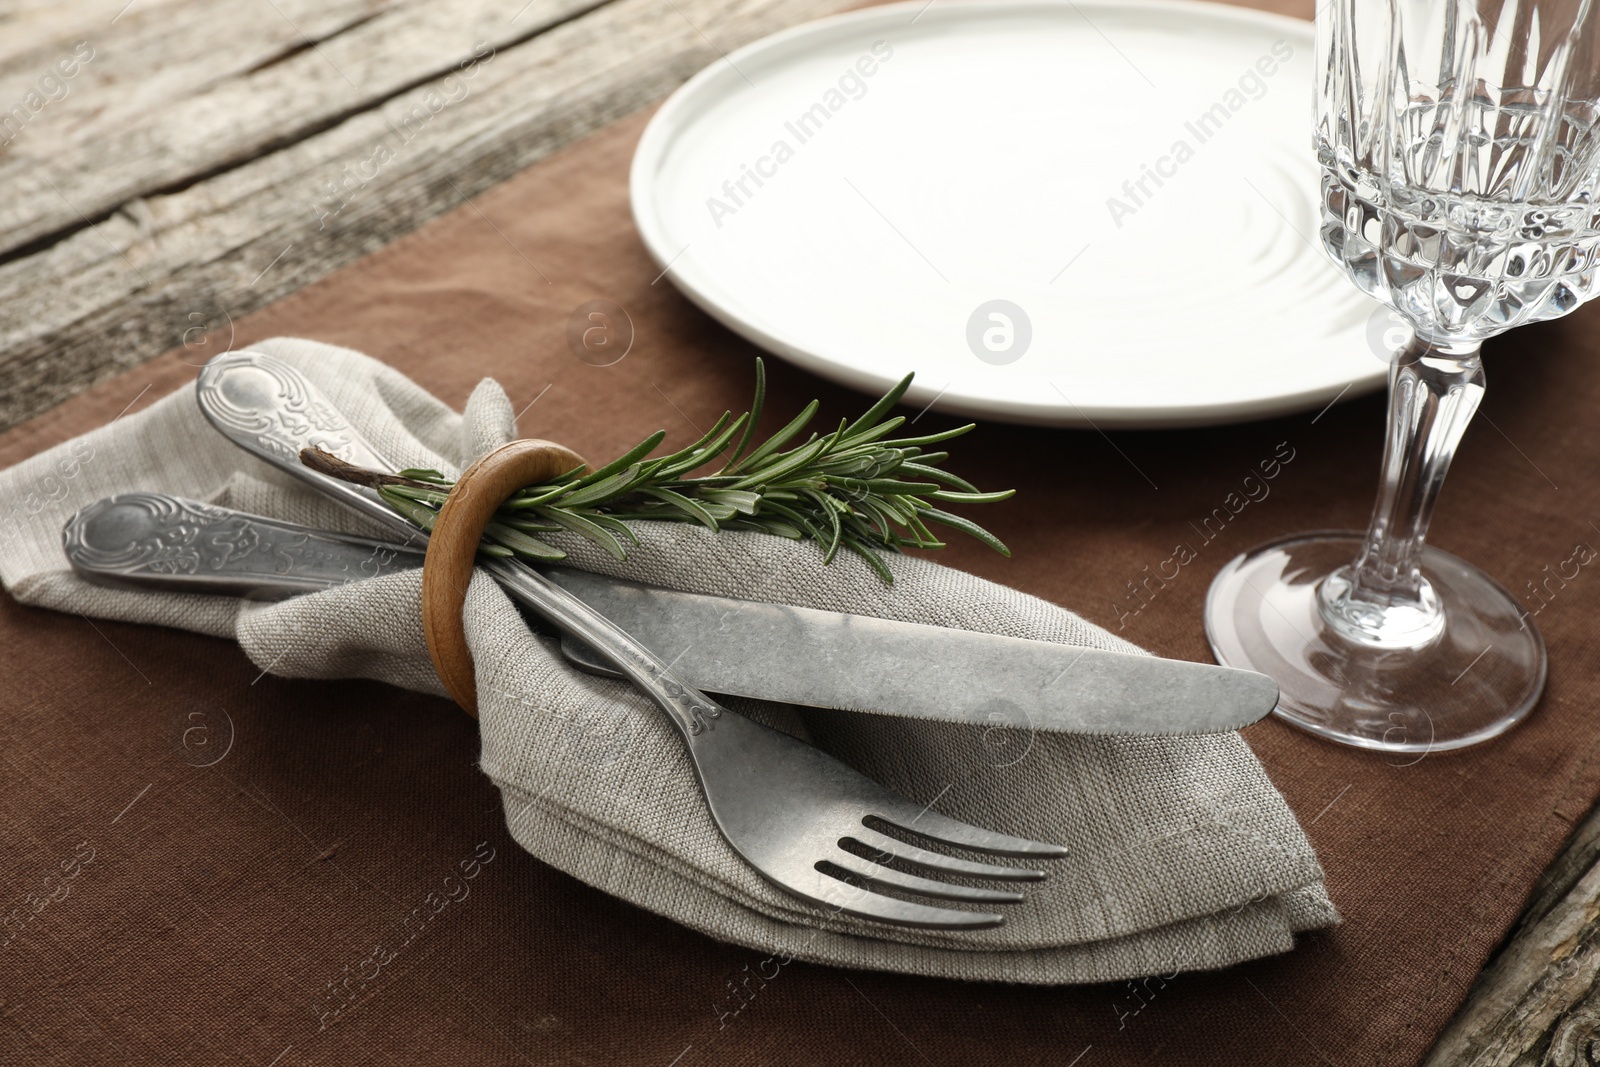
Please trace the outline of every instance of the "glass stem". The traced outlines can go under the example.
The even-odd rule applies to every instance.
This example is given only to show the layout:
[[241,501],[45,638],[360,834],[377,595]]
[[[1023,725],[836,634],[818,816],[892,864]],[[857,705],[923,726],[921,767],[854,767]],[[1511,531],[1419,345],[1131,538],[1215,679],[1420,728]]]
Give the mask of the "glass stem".
[[1324,619],[1338,632],[1359,643],[1397,649],[1421,647],[1435,640],[1444,629],[1444,610],[1419,566],[1434,505],[1457,446],[1483,395],[1484,377],[1478,344],[1446,346],[1415,338],[1396,354],[1390,373],[1388,425],[1380,491],[1360,556],[1354,563],[1329,575],[1319,589],[1319,606]]

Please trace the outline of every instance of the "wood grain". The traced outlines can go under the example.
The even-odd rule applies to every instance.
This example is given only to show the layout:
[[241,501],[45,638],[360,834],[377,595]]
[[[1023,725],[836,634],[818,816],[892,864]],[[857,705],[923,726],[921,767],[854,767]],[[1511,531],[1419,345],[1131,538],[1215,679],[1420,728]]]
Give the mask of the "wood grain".
[[[11,193],[0,206],[0,255],[41,237],[81,228],[84,217],[99,219],[132,198],[192,183],[196,178],[252,160],[275,146],[299,141],[350,116],[372,109],[412,88],[442,80],[463,60],[500,50],[596,5],[596,0],[458,0],[450,5],[402,3],[370,16],[353,9],[331,25],[269,5],[245,5],[244,10],[266,13],[267,40],[251,49],[200,50],[212,69],[212,81],[176,98],[138,99],[107,121],[100,113],[44,143],[43,156],[26,152],[0,161],[0,181]],[[64,129],[60,114],[40,115],[45,132]],[[79,77],[105,76],[97,54]],[[102,96],[91,83],[80,96]]]
[[439,512],[429,540],[422,581],[422,617],[426,643],[435,671],[456,703],[477,719],[476,674],[463,620],[465,600],[484,531],[501,505],[521,488],[545,484],[560,475],[586,465],[583,458],[563,445],[540,439],[516,439],[485,454],[460,475]]
[[1567,848],[1541,880],[1508,940],[1478,979],[1468,999],[1437,1042],[1424,1067],[1578,1067],[1600,1063],[1600,811],[1595,811],[1577,828]]
[[[0,107],[11,108],[62,57],[71,54],[77,42],[87,42],[95,57],[66,82],[66,94],[40,111],[21,137],[0,152],[0,175],[19,176],[27,163],[50,165],[58,156],[167,119],[169,109],[229,85],[248,80],[249,75],[308,48],[307,41],[322,43],[403,0],[279,0],[231,5],[222,19],[213,5],[176,0],[74,0],[58,10],[33,12],[0,21]],[[124,181],[135,177],[132,169],[122,171]],[[27,209],[5,216],[26,218]]]

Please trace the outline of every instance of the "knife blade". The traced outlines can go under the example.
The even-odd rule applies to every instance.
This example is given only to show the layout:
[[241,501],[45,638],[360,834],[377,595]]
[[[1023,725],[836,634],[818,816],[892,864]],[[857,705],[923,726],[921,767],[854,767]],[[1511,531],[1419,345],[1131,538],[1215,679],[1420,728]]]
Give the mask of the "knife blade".
[[[1279,688],[1268,676],[1240,669],[771,603],[681,592],[564,568],[548,568],[546,575],[628,631],[635,639],[704,687],[721,694],[908,717],[1072,733],[1161,734],[1225,732],[1258,721],[1275,707]],[[570,638],[562,642],[567,659],[593,673],[615,674],[597,654]]]
[[[1231,731],[1257,721],[1273,710],[1279,689],[1267,676],[1239,669],[770,603],[682,592],[565,568],[547,568],[546,576],[602,613],[699,687],[718,694],[950,722],[1067,733],[1171,735]],[[100,500],[75,514],[63,529],[64,550],[77,573],[99,584],[267,598],[292,596],[420,565],[423,555],[413,549],[309,528],[158,494],[132,493]],[[600,656],[580,641],[565,636],[561,651],[574,665],[597,674],[616,675]]]

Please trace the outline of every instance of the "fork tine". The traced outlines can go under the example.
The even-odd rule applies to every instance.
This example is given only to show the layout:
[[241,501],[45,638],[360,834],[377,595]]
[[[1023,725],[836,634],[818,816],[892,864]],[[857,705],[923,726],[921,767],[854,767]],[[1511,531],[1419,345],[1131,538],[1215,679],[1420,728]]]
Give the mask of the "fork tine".
[[1023,894],[1012,891],[959,885],[904,873],[836,849],[826,860],[827,864],[839,868],[873,886],[884,886],[934,898],[990,904],[1019,903],[1024,900]]
[[889,810],[873,812],[874,816],[898,828],[945,844],[993,854],[1047,858],[1061,858],[1069,854],[1063,847],[986,830],[943,815],[929,807],[920,809],[908,802],[879,805]]
[[895,925],[948,930],[993,928],[1005,924],[1004,916],[994,913],[933,906],[882,895],[865,887],[854,886],[818,871],[815,876],[833,884],[820,895],[809,893],[805,895],[823,905],[844,913]]
[[918,847],[863,826],[851,832],[848,838],[878,852],[888,854],[898,860],[941,873],[1008,881],[1036,881],[1048,877],[1043,870],[999,866],[962,859]]

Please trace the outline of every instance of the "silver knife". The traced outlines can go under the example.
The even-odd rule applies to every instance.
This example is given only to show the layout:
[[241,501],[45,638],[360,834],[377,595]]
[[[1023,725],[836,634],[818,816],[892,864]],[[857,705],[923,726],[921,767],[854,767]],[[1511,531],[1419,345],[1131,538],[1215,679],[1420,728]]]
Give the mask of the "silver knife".
[[[547,577],[616,623],[696,685],[720,694],[952,722],[1095,734],[1182,734],[1233,731],[1263,718],[1277,702],[1277,684],[1264,675],[1237,669],[782,605],[674,591],[563,568],[548,568]],[[411,548],[309,528],[155,493],[128,493],[102,500],[79,511],[63,529],[63,546],[74,571],[97,584],[277,599],[420,566],[424,554]],[[561,650],[573,664],[601,675],[617,673],[583,642],[564,636]]]

